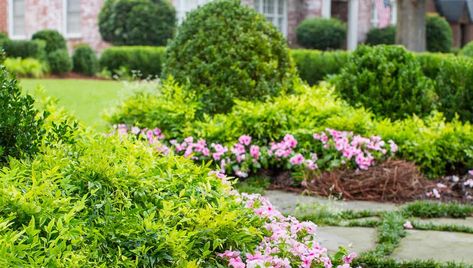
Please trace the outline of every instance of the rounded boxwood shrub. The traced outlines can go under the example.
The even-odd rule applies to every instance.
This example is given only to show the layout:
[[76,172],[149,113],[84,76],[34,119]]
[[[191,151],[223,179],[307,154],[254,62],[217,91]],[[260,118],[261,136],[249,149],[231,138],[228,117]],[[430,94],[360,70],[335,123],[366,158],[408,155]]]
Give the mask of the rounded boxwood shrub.
[[43,30],[36,32],[32,37],[33,40],[41,40],[45,41],[46,45],[45,44],[45,49],[47,53],[50,53],[54,51],[63,49],[67,49],[66,42],[65,38],[57,31],[55,30]]
[[379,45],[374,47],[364,46],[360,46],[352,55],[348,62],[339,75],[335,76],[334,81],[336,88],[343,98],[353,105],[361,105],[372,110],[377,115],[389,117],[393,119],[399,119],[407,117],[413,114],[423,116],[431,112],[434,107],[436,97],[433,88],[433,81],[424,76],[419,63],[412,54],[407,51],[402,47],[398,46]]
[[32,155],[38,151],[38,147],[44,132],[42,127],[44,121],[43,117],[34,107],[34,101],[32,97],[28,95],[23,95],[21,90],[16,80],[12,78],[10,74],[4,69],[6,68],[0,65],[0,156],[0,165],[8,160],[9,157],[19,157]]
[[395,44],[396,27],[392,26],[387,26],[389,27],[379,28],[372,28],[367,34],[366,41],[364,42],[368,45],[378,45],[383,44],[390,45]]
[[50,53],[49,53],[47,57],[49,66],[51,73],[60,75],[64,75],[72,70],[72,62],[67,51],[68,50],[57,50]]
[[155,46],[166,45],[168,40],[172,38],[174,34],[177,22],[175,9],[168,0],[107,0],[104,5],[99,15],[99,29],[103,39],[115,45],[153,45]]
[[82,44],[76,47],[72,58],[73,64],[73,70],[78,73],[84,74],[90,76],[94,76],[98,69],[99,68],[97,56],[93,50],[88,44]]
[[296,32],[297,40],[298,44],[306,48],[324,50],[335,49],[339,49],[343,47],[343,44],[346,38],[346,27],[340,20],[332,18],[331,19],[321,18],[315,18],[311,19],[307,19],[301,22],[301,24],[297,27]]
[[452,47],[453,39],[453,35],[452,30],[449,24],[446,19],[437,15],[428,15],[426,18],[426,40],[427,50],[431,52],[450,52]]
[[228,112],[231,108],[235,99],[254,100],[261,100],[269,96],[274,96],[290,88],[295,77],[296,71],[288,51],[285,39],[279,31],[261,15],[251,8],[241,5],[239,1],[233,0],[218,0],[205,5],[189,13],[179,30],[176,37],[167,48],[163,70],[164,76],[173,75],[178,82],[187,84],[189,89],[195,92],[202,104],[202,111],[210,113]]

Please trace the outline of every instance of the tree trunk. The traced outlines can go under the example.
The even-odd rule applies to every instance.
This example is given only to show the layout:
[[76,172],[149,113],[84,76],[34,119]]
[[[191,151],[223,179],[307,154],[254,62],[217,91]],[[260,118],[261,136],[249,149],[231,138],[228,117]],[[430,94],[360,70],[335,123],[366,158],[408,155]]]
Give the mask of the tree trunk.
[[408,50],[420,52],[425,51],[426,47],[426,30],[425,22],[426,4],[426,0],[398,0],[396,41],[397,44],[404,45]]

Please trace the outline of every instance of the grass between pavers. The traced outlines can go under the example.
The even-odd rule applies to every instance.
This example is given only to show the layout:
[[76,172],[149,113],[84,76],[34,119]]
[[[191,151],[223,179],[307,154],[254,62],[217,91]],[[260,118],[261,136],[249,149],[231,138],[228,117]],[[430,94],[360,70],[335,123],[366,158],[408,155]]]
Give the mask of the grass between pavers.
[[69,112],[83,122],[88,126],[94,127],[98,130],[106,130],[106,123],[102,117],[105,110],[111,107],[118,101],[124,90],[123,84],[117,81],[99,80],[67,79],[21,79],[20,83],[26,93],[33,95],[35,97],[39,97],[44,93],[36,91],[40,85],[44,90],[45,95],[58,99],[58,105],[63,107]]
[[[361,253],[355,260],[353,265],[363,267],[409,268],[413,267],[424,268],[436,267],[441,268],[454,268],[473,267],[472,265],[462,263],[452,262],[443,263],[431,260],[399,261],[390,257],[399,244],[402,238],[406,236],[406,232],[403,225],[407,220],[414,217],[431,218],[431,219],[444,217],[457,218],[464,218],[473,215],[473,205],[454,203],[442,203],[426,201],[417,201],[405,205],[397,211],[384,212],[362,211],[331,211],[327,206],[318,206],[311,209],[310,213],[307,207],[296,210],[295,217],[301,220],[312,221],[320,225],[342,226],[347,227],[353,226],[362,227],[373,227],[377,228],[378,236],[376,248],[370,251]],[[417,222],[413,220],[412,224],[415,229],[424,230],[445,231],[471,233],[473,228],[466,226],[444,224],[440,225]],[[374,217],[378,219],[369,219]],[[365,221],[363,218],[369,218]]]

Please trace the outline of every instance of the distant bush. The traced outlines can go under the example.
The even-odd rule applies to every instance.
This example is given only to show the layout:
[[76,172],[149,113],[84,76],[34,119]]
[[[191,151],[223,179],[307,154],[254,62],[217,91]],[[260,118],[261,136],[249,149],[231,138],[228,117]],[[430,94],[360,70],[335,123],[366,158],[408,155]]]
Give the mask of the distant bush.
[[45,43],[41,41],[15,40],[0,39],[0,47],[3,47],[7,56],[13,58],[27,58],[44,59],[45,55],[45,49],[44,51]]
[[461,121],[466,121],[473,122],[473,105],[470,104],[473,102],[473,59],[465,57],[458,57],[453,55],[426,53],[416,55],[416,57],[421,64],[424,74],[435,82],[435,91],[438,96],[437,109],[443,113],[448,120],[453,120],[457,114]]
[[85,44],[81,44],[75,48],[74,53],[72,58],[73,66],[73,70],[78,73],[84,74],[88,76],[94,76],[98,72],[99,66],[97,57],[94,51],[89,45]]
[[430,113],[435,107],[436,98],[434,90],[434,83],[429,79],[424,76],[420,65],[412,54],[408,52],[403,48],[398,46],[391,46],[382,45],[373,47],[365,46],[359,47],[352,55],[347,64],[342,70],[340,74],[335,77],[334,82],[337,90],[344,99],[353,105],[361,105],[372,110],[377,115],[389,117],[393,119],[401,119],[416,114],[420,116],[424,116]]
[[161,46],[166,45],[168,40],[173,38],[177,21],[176,16],[176,12],[172,4],[166,0],[106,0],[99,15],[99,29],[103,39],[115,45],[138,45]]
[[7,58],[4,63],[6,70],[14,74],[19,77],[39,78],[42,77],[46,68],[41,62],[35,59],[29,58],[22,59],[20,58]]
[[431,52],[450,52],[452,47],[453,39],[453,35],[452,30],[449,24],[446,19],[437,15],[428,15],[426,18],[426,40],[427,50]]
[[62,35],[62,34],[55,30],[42,30],[33,34],[32,39],[35,40],[43,40],[45,43],[45,49],[48,54],[57,50],[60,50],[67,49],[66,42],[65,38]]
[[208,113],[220,113],[230,111],[235,99],[254,100],[261,100],[271,96],[275,96],[291,88],[296,73],[284,37],[266,18],[251,8],[241,4],[236,0],[224,0],[211,2],[189,13],[186,20],[182,24],[176,37],[167,48],[163,72],[165,76],[172,76],[180,83],[186,85],[188,89],[196,94],[202,104],[201,111]]
[[340,20],[332,18],[331,19],[321,18],[314,18],[312,19],[307,19],[301,22],[301,24],[297,27],[296,32],[297,40],[298,44],[306,48],[323,50],[338,49],[343,48],[343,44],[346,38],[346,27]]
[[63,75],[71,71],[72,69],[72,62],[67,51],[68,50],[57,50],[48,54],[47,61],[48,59],[49,70],[50,68],[51,73],[59,75]]
[[390,45],[395,44],[396,29],[395,26],[387,26],[389,27],[381,28],[372,28],[367,34],[366,41],[364,42],[368,45],[379,45],[383,44]]
[[338,74],[348,61],[349,52],[343,51],[331,51],[323,52],[315,50],[310,50],[295,49],[291,50],[291,55],[294,60],[300,77],[311,85],[313,85],[325,79],[330,75]]
[[9,157],[13,157],[17,158],[21,157],[30,156],[38,151],[39,144],[44,133],[42,126],[44,121],[43,117],[34,107],[34,101],[32,97],[28,95],[24,95],[16,80],[12,78],[2,65],[0,68],[0,157],[0,164],[6,163]]
[[463,56],[472,57],[473,57],[473,42],[470,42],[467,44],[460,50],[459,55]]
[[119,46],[117,47],[111,47],[104,50],[100,58],[100,67],[109,71],[113,74],[122,69],[126,69],[128,72],[137,71],[141,77],[156,76],[160,75],[162,71],[162,67],[165,50],[163,47],[139,46]]

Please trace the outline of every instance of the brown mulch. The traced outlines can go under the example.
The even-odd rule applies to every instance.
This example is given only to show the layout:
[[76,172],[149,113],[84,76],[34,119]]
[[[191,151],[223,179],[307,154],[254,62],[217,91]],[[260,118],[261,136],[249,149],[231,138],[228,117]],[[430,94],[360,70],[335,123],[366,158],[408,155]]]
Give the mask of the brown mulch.
[[355,170],[340,169],[320,174],[314,174],[308,179],[301,184],[310,192],[322,196],[340,196],[345,199],[350,200],[362,200],[392,202],[403,202],[421,198],[425,198],[425,194],[436,187],[436,183],[428,180],[421,174],[416,166],[412,163],[401,160],[389,160],[383,163],[365,170]]

